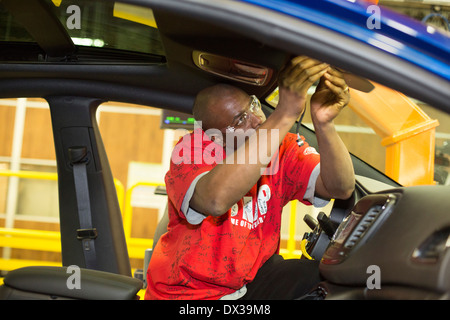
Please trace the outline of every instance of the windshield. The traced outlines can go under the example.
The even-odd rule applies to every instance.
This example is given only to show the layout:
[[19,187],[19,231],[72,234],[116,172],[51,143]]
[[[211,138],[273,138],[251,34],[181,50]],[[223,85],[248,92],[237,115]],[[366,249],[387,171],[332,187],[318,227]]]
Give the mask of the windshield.
[[[0,24],[6,28],[0,34],[0,44],[8,42],[29,43],[37,43],[41,45],[39,34],[33,30],[42,26],[42,32],[46,33],[42,38],[48,42],[53,37],[57,42],[56,31],[59,30],[67,34],[75,46],[92,48],[99,47],[117,50],[125,50],[129,52],[159,56],[165,56],[164,51],[156,24],[151,9],[117,2],[105,1],[85,1],[47,0],[33,10],[47,11],[58,19],[54,21],[47,18],[43,24],[31,22],[24,23],[23,20],[33,20],[32,16],[25,16],[26,8],[20,6],[20,2],[12,4],[0,4]],[[40,19],[37,13],[34,18]],[[43,26],[52,23],[53,25]],[[59,24],[58,29],[55,24]]]
[[[450,185],[450,115],[426,103],[407,96],[390,88],[371,82],[375,86],[371,92],[363,92],[350,88],[351,99],[348,107],[343,109],[340,114],[334,121],[336,129],[350,153],[357,157],[402,185],[406,186],[430,184]],[[450,32],[450,27],[448,20],[450,8],[446,2],[412,2],[380,0],[379,4],[421,21],[446,33]],[[301,123],[310,130],[314,130],[308,107]],[[271,105],[276,107],[277,99],[277,89],[266,100]],[[315,90],[314,85],[309,92],[309,99]]]
[[[371,92],[366,92],[350,89],[351,100],[349,104],[334,121],[336,129],[350,153],[354,155],[402,185],[407,186],[425,184],[435,184],[450,185],[450,115],[437,109],[430,105],[406,96],[399,92],[373,82],[374,88]],[[309,129],[314,130],[308,105],[301,124]],[[277,90],[266,99],[268,103],[275,107],[277,103]],[[315,85],[308,92],[309,99],[315,91]]]

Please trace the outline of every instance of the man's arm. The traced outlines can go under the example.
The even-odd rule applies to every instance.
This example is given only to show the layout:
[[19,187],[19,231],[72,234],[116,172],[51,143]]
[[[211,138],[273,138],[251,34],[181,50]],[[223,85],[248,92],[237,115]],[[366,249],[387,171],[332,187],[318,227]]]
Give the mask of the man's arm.
[[354,189],[355,182],[353,165],[348,151],[335,129],[333,121],[344,107],[348,104],[349,98],[348,87],[340,72],[334,69],[330,69],[321,80],[314,94],[311,99],[311,114],[318,142],[319,150],[321,157],[320,163],[321,167],[320,174],[316,182],[316,194],[324,198],[333,198],[346,199],[350,197]]

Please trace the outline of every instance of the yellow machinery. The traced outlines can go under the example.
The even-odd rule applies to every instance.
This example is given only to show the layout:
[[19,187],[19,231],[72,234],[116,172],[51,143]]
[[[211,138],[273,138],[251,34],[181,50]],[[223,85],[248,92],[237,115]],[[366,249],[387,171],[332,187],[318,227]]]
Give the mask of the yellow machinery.
[[372,91],[368,93],[352,90],[349,107],[365,121],[382,139],[382,145],[386,147],[386,163],[385,174],[405,186],[434,184],[435,129],[439,124],[437,120],[433,120],[416,104],[403,94],[379,84],[373,83],[375,87]]

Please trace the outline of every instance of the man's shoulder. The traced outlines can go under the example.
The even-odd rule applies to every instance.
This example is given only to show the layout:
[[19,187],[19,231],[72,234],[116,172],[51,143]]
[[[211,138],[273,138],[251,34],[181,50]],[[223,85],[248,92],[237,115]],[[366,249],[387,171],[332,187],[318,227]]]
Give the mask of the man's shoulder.
[[293,133],[288,133],[283,140],[280,149],[281,156],[291,156],[295,157],[299,160],[304,160],[305,157],[312,156],[314,157],[319,155],[315,148],[309,145],[303,136],[299,136]]
[[283,143],[287,143],[289,144],[293,142],[296,142],[297,138],[297,134],[296,134],[289,132],[285,135],[285,136],[283,140]]
[[292,149],[296,147],[298,148],[298,144],[297,143],[298,137],[296,134],[288,132],[285,136],[281,144],[280,149],[281,152],[286,151],[290,149]]

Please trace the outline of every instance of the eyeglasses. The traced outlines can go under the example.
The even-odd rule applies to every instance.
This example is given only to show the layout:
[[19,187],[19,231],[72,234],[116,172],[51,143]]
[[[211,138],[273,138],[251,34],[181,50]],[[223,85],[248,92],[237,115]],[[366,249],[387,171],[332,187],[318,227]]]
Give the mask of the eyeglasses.
[[244,127],[250,116],[250,112],[256,115],[261,109],[261,104],[259,100],[255,95],[251,95],[251,102],[247,110],[242,113],[237,120],[234,121],[232,125],[229,125],[226,129],[226,131],[230,132],[234,132],[237,128],[241,128]]

